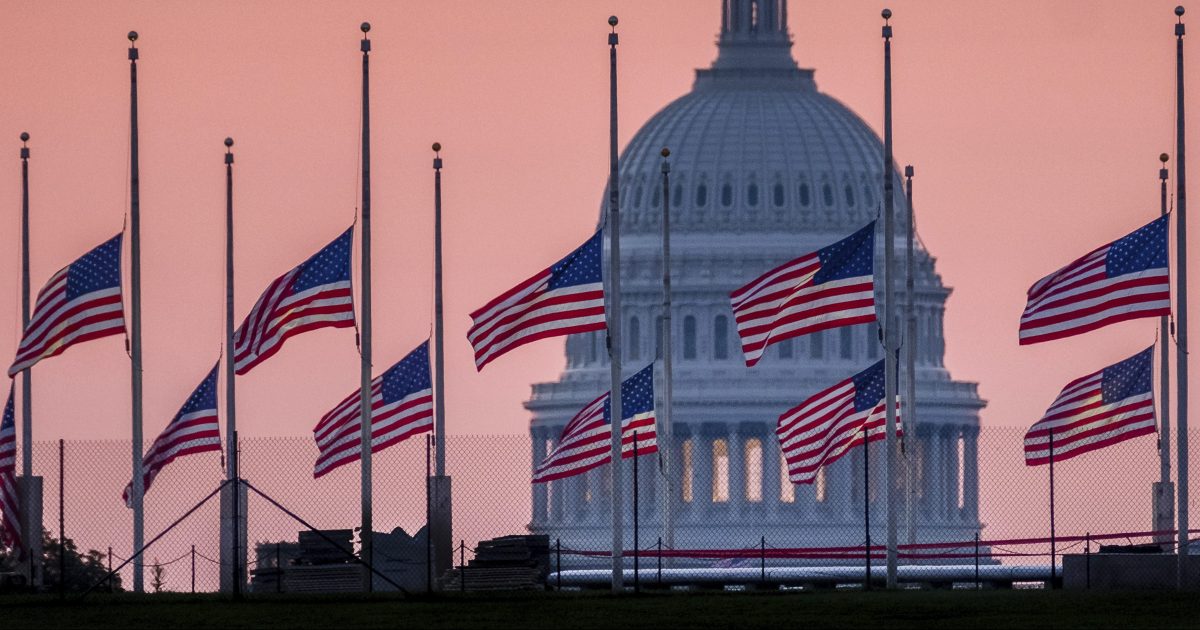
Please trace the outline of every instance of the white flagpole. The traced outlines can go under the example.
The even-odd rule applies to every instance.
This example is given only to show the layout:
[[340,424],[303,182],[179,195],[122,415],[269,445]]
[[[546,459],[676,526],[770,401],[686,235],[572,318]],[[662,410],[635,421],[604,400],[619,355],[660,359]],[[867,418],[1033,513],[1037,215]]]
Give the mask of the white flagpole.
[[[128,51],[131,75],[131,100],[130,191],[130,255],[131,277],[130,341],[132,394],[132,469],[133,549],[135,553],[143,548],[144,534],[143,430],[142,411],[143,388],[142,379],[140,231],[140,203],[137,86],[137,68],[138,52],[136,48],[137,32],[131,31],[128,35],[131,45]],[[144,591],[143,558],[134,558],[133,590],[140,593]]]
[[1176,54],[1177,86],[1176,215],[1177,240],[1176,257],[1176,326],[1177,440],[1177,522],[1178,586],[1181,590],[1188,585],[1186,559],[1189,552],[1188,473],[1188,416],[1187,273],[1185,123],[1184,70],[1183,41],[1185,29],[1182,19],[1185,9],[1179,5],[1175,10],[1178,20],[1174,30],[1177,39]]
[[881,13],[886,22],[883,28],[884,48],[884,158],[883,162],[884,200],[885,278],[884,314],[886,441],[885,447],[886,537],[886,588],[891,589],[897,588],[897,543],[898,515],[896,489],[898,454],[895,399],[897,391],[897,373],[895,305],[894,279],[895,275],[893,150],[892,142],[891,91],[891,45],[892,29],[888,22],[892,14],[888,8]]
[[373,565],[372,478],[372,428],[371,424],[372,398],[372,312],[371,289],[371,229],[369,74],[369,55],[371,43],[367,36],[371,25],[365,21],[360,27],[363,33],[360,49],[362,53],[362,155],[361,266],[360,377],[360,395],[361,503],[360,558],[366,568],[363,572],[364,590],[370,593],[373,589],[373,577],[371,569]]
[[610,467],[612,544],[611,556],[612,564],[611,586],[614,593],[623,592],[623,507],[621,435],[622,413],[621,386],[622,369],[621,364],[622,350],[620,334],[621,306],[620,294],[619,199],[617,133],[617,55],[618,35],[614,31],[619,19],[612,15],[607,22],[613,28],[608,38],[610,49],[610,164],[609,197],[607,228],[610,243],[608,273],[608,294],[607,325],[610,362],[611,463]]
[[661,165],[663,193],[662,238],[662,261],[663,307],[662,311],[663,395],[663,404],[659,426],[663,440],[659,449],[665,480],[665,497],[662,503],[663,515],[663,544],[669,548],[674,548],[674,525],[676,494],[679,490],[672,467],[673,455],[672,421],[673,387],[671,266],[670,243],[670,176],[669,149],[664,147],[661,152],[663,160]]

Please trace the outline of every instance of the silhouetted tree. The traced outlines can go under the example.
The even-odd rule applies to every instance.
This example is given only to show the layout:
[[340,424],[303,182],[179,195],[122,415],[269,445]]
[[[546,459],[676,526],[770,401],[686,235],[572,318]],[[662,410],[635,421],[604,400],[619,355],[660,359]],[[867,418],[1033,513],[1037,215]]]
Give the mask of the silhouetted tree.
[[[81,592],[103,581],[108,572],[106,554],[97,550],[79,551],[72,538],[64,538],[65,582],[60,575],[59,546],[58,539],[50,536],[49,531],[43,530],[42,557],[43,583],[49,589],[54,590],[58,589],[60,582],[64,583],[67,591]],[[19,559],[10,551],[0,551],[0,568],[5,571],[20,571],[21,565],[28,562],[27,558]],[[112,590],[117,591],[122,590],[120,574],[113,576]],[[109,590],[106,582],[98,587],[103,590]]]

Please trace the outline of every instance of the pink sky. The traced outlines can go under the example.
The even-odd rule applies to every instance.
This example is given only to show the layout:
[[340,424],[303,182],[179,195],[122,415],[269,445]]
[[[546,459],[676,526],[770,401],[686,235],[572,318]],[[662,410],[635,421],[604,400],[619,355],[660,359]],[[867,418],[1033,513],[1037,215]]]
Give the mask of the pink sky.
[[[593,230],[607,173],[607,16],[621,16],[621,146],[653,113],[690,88],[693,69],[711,63],[718,24],[718,0],[621,0],[581,3],[477,0],[453,2],[12,3],[0,28],[0,48],[7,98],[0,112],[0,133],[10,150],[0,184],[0,224],[9,255],[0,258],[0,356],[12,357],[19,337],[19,132],[32,134],[32,280],[35,291],[57,268],[120,230],[127,203],[128,93],[127,30],[139,30],[143,230],[146,435],[156,435],[217,358],[223,334],[223,138],[236,139],[237,319],[243,317],[266,284],[349,226],[358,203],[359,22],[371,21],[376,364],[381,371],[427,337],[432,309],[432,141],[444,144],[448,428],[457,433],[522,433],[529,419],[521,407],[531,383],[555,378],[564,363],[561,339],[525,346],[476,374],[465,335],[471,310],[559,257]],[[1044,274],[1158,216],[1157,154],[1174,150],[1174,2],[895,1],[893,0],[896,160],[916,165],[918,227],[952,293],[946,318],[947,364],[957,378],[980,382],[986,425],[1027,425],[1036,420],[1064,383],[1152,344],[1157,320],[1125,323],[1072,339],[1019,349],[1015,334],[1027,286]],[[239,429],[249,435],[301,435],[358,383],[358,359],[350,330],[325,330],[292,339],[281,353],[238,381]],[[126,437],[129,423],[129,363],[116,336],[74,348],[35,367],[35,439]],[[790,19],[799,64],[817,69],[818,87],[845,102],[877,130],[882,126],[880,11],[885,2],[792,1]],[[1190,72],[1192,104],[1200,83]],[[1188,63],[1200,64],[1193,41]]]

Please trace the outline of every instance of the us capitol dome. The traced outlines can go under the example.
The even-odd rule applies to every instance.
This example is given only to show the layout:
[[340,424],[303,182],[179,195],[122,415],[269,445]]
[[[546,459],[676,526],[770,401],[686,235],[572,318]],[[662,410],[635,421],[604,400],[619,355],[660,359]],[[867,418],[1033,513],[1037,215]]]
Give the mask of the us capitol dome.
[[[863,544],[863,448],[857,448],[827,469],[811,486],[788,482],[774,431],[778,415],[814,394],[882,358],[877,324],[838,328],[774,344],[756,367],[746,368],[734,326],[728,293],[767,270],[846,236],[878,216],[882,207],[882,142],[866,123],[838,100],[818,90],[813,70],[798,67],[791,55],[786,0],[722,0],[718,56],[710,68],[697,70],[692,91],[666,106],[641,128],[620,156],[623,360],[627,378],[660,355],[662,299],[661,275],[662,147],[669,147],[674,388],[671,443],[660,437],[676,482],[668,485],[654,456],[639,459],[641,543],[645,549],[661,534],[664,500],[674,498],[675,548],[734,548],[757,545],[762,535],[772,547]],[[918,247],[916,264],[917,364],[917,429],[906,437],[905,452],[913,467],[911,488],[900,518],[901,543],[909,531],[916,540],[969,539],[979,529],[977,432],[982,401],[975,383],[954,380],[944,365],[943,313],[950,289],[943,284],[930,254]],[[567,420],[610,386],[604,331],[567,337],[565,368],[557,381],[533,385],[526,407],[531,414],[532,466],[536,467],[553,446]],[[611,541],[609,472],[606,465],[580,476],[533,486],[530,531],[561,539],[563,547],[605,549]],[[871,445],[872,541],[885,541],[883,443]],[[894,169],[898,259],[903,261],[906,206],[901,176]],[[632,460],[625,460],[622,494],[631,496]]]

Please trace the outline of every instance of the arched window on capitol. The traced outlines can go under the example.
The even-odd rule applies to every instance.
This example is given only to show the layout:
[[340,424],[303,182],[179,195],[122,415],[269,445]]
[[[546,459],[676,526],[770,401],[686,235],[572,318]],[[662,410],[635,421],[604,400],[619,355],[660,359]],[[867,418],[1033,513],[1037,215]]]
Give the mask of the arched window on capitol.
[[729,354],[728,351],[728,318],[724,315],[717,315],[714,320],[713,337],[713,359],[727,359]]

